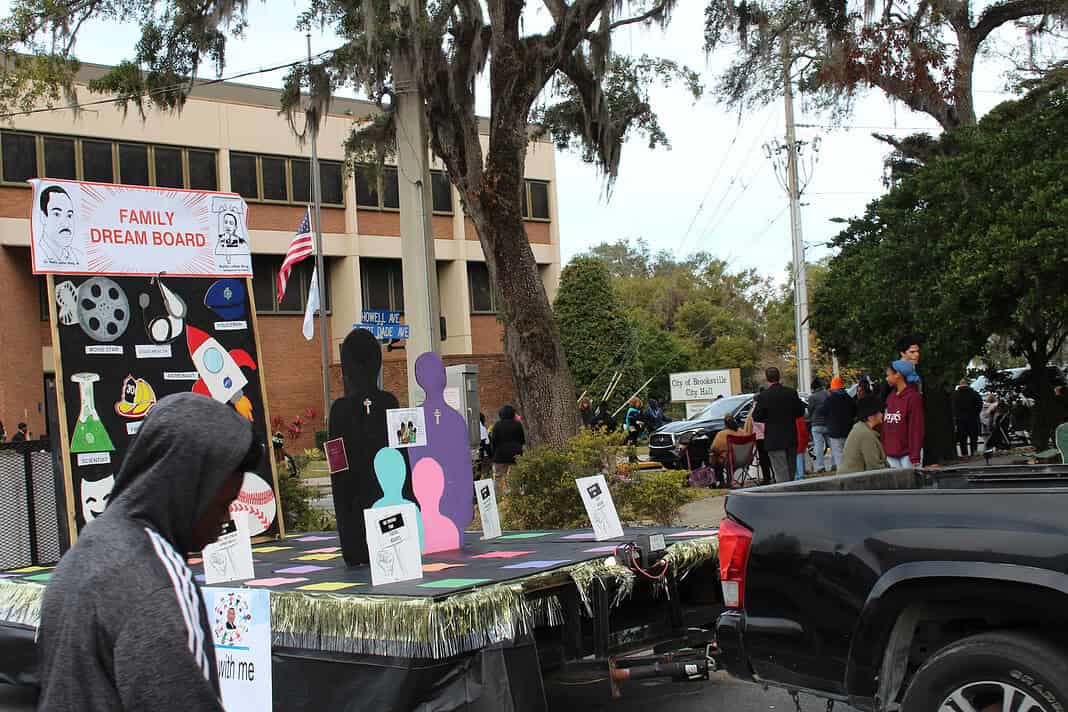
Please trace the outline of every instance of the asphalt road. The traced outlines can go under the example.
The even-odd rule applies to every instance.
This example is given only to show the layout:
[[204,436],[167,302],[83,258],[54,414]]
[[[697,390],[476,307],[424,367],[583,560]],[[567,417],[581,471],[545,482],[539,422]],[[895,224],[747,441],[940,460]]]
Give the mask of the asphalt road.
[[[606,690],[569,688],[549,690],[550,708],[553,712],[681,712],[796,712],[794,702],[785,691],[774,689],[765,690],[759,686],[730,678],[723,673],[716,673],[711,681],[691,684],[654,682],[645,684],[629,683],[618,700],[605,699]],[[801,694],[800,699],[802,712],[826,712],[826,701]],[[859,712],[854,708],[836,702],[834,712]]]

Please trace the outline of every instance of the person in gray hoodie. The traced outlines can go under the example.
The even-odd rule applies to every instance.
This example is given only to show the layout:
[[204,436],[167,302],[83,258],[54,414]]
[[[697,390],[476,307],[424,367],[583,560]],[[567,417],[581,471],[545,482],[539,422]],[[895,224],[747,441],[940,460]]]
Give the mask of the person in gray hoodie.
[[89,711],[223,712],[208,617],[199,588],[185,562],[185,555],[215,541],[229,518],[229,506],[239,493],[243,472],[255,469],[264,451],[248,420],[228,406],[201,395],[189,393],[165,397],[151,410],[123,460],[107,510],[84,528],[76,544],[62,558],[44,593],[39,634],[41,692],[38,710],[52,712]]

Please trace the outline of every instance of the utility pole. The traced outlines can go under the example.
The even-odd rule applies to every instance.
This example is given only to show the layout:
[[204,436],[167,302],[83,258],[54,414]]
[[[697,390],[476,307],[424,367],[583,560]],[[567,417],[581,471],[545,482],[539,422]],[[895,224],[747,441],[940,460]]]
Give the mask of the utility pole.
[[[329,365],[330,347],[327,328],[326,305],[325,274],[321,222],[321,180],[317,152],[318,125],[321,118],[317,113],[313,116],[307,116],[310,121],[310,159],[311,191],[313,203],[312,218],[312,225],[315,238],[316,284],[319,296],[319,310],[323,396],[323,422],[328,425],[330,409],[329,380]],[[312,66],[311,37],[310,32],[306,34],[309,89],[309,105],[311,105],[311,76]]]
[[[440,352],[440,308],[431,218],[432,208],[428,159],[428,145],[423,98],[415,77],[416,58],[412,55],[418,43],[410,43],[403,53],[394,48],[392,66],[396,95],[393,109],[395,113],[405,323],[410,326],[410,336],[405,345],[409,402],[414,407],[426,399],[415,379],[415,361],[424,351]],[[393,13],[412,12],[412,27],[417,26],[416,8],[421,0],[390,0]]]
[[806,393],[810,390],[812,378],[809,341],[807,281],[800,211],[800,190],[798,176],[798,147],[795,129],[792,84],[790,73],[792,63],[790,37],[787,33],[782,40],[787,162],[786,171],[793,252],[795,310],[795,331],[797,355],[798,390]]

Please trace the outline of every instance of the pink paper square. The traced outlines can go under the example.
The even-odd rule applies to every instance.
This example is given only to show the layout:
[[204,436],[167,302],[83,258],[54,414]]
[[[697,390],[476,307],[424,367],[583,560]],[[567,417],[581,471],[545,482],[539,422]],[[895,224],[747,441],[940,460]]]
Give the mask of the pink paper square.
[[303,553],[335,553],[340,550],[340,547],[326,547],[324,548],[308,550]]
[[591,532],[586,533],[577,533],[565,536],[564,539],[569,540],[592,540],[596,538],[596,535]]
[[470,557],[474,559],[506,559],[535,553],[532,551],[494,551]]
[[716,535],[718,533],[718,529],[714,529],[712,530],[695,530],[671,534],[670,533],[669,538],[695,537]]
[[307,581],[307,578],[300,578],[273,577],[267,578],[249,580],[244,582],[246,586],[270,587]]
[[617,547],[615,546],[601,546],[584,550],[584,553],[614,553]]

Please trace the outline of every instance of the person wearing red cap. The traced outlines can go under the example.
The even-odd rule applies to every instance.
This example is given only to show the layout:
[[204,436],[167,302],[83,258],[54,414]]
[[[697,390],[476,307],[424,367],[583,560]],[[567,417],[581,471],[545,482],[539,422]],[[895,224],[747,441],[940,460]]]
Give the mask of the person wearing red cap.
[[826,433],[830,447],[833,466],[836,470],[840,468],[846,441],[856,419],[856,404],[844,389],[844,381],[839,377],[834,377],[831,382],[831,388],[829,397],[823,407]]

